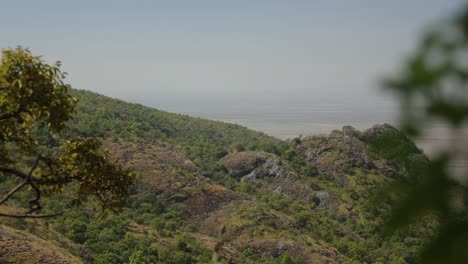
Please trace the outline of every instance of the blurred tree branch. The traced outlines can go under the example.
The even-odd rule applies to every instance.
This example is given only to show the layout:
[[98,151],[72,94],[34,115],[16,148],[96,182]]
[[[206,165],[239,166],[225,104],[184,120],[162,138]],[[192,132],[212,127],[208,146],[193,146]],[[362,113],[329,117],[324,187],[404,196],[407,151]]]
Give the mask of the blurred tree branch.
[[[407,181],[395,189],[401,197],[401,201],[393,211],[393,215],[389,222],[390,228],[399,228],[415,222],[428,215],[436,215],[438,219],[438,226],[434,239],[428,243],[421,256],[421,263],[466,263],[468,259],[468,210],[466,200],[468,177],[466,169],[462,172],[461,177],[454,175],[452,168],[454,160],[467,158],[463,156],[464,146],[467,139],[463,134],[463,129],[467,122],[468,116],[468,5],[460,13],[431,31],[426,33],[415,53],[408,60],[403,70],[398,77],[385,81],[385,87],[399,98],[401,105],[401,121],[403,130],[414,138],[425,136],[431,124],[435,122],[442,124],[451,130],[452,139],[428,164],[417,169],[408,168]],[[463,203],[455,203],[461,199]],[[461,135],[458,139],[455,135]]]

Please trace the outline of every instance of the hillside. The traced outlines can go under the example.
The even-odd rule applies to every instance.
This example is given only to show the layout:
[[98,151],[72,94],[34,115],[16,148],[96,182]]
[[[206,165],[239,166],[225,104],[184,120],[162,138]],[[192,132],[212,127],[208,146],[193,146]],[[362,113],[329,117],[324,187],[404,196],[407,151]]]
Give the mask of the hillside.
[[182,145],[188,144],[192,145],[198,141],[206,141],[227,147],[235,143],[241,143],[244,147],[257,148],[269,148],[281,145],[281,141],[263,133],[253,131],[238,125],[192,117],[185,115],[170,113],[154,109],[137,104],[133,104],[103,96],[92,92],[72,89],[71,94],[79,99],[79,104],[76,110],[76,114],[71,124],[71,132],[86,135],[109,137],[117,137],[138,140],[143,140],[147,138],[161,138]]
[[[387,202],[376,204],[369,203],[383,187],[404,179],[406,168],[397,158],[400,154],[417,159],[426,159],[415,145],[396,129],[388,125],[379,125],[362,132],[349,127],[323,135],[315,135],[286,142],[241,126],[170,113],[84,91],[72,90],[72,94],[80,99],[74,119],[62,137],[83,136],[99,136],[113,157],[123,164],[131,166],[138,175],[138,182],[132,189],[129,204],[120,213],[104,216],[93,210],[93,200],[78,208],[69,208],[63,216],[28,225],[17,221],[1,219],[2,223],[23,231],[8,229],[8,234],[36,235],[50,241],[58,239],[46,233],[57,233],[72,244],[62,249],[85,263],[127,263],[136,259],[142,263],[392,263],[413,263],[417,252],[431,234],[430,221],[397,233],[383,235],[380,229],[391,205]],[[46,206],[53,208],[63,207],[68,198],[65,191],[59,199],[49,199]],[[0,262],[12,261],[10,255],[0,254]],[[11,243],[0,239],[0,248],[13,247]],[[31,225],[40,225],[49,232],[30,229]],[[51,145],[58,139],[44,135]],[[12,183],[4,182],[1,191],[5,191]],[[16,201],[18,207],[23,203],[24,195]],[[397,145],[387,144],[397,140]]]
[[22,263],[55,263],[60,264],[71,263],[78,264],[83,262],[78,258],[74,256],[62,248],[49,241],[40,238],[29,233],[13,229],[6,226],[0,226],[0,257],[1,263],[9,264]]

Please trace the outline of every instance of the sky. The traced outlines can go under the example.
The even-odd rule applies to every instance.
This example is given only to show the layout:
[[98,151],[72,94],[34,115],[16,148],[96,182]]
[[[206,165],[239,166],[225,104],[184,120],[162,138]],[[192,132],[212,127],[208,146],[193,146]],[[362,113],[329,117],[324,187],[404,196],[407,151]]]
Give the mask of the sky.
[[64,71],[68,72],[67,82],[76,88],[90,90],[113,97],[171,111],[191,113],[241,108],[289,109],[299,105],[339,105],[353,107],[367,106],[378,107],[391,103],[391,97],[379,93],[381,80],[397,70],[405,58],[414,48],[424,29],[457,10],[464,1],[452,0],[352,0],[309,0],[244,0],[98,1],[47,1],[0,0],[0,48],[19,46],[28,47],[36,55],[43,55],[48,62],[62,61]]

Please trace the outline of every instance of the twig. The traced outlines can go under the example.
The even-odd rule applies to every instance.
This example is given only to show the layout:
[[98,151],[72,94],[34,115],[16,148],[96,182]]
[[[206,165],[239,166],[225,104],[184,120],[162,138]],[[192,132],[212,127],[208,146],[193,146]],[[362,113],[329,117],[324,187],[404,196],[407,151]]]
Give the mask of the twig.
[[29,182],[27,181],[25,181],[19,184],[7,194],[1,199],[3,200],[0,200],[0,205],[7,201],[12,195],[18,191]]
[[[23,182],[19,184],[7,194],[0,200],[0,205],[7,201],[12,195],[18,191],[27,184],[31,184],[31,182],[30,182],[33,171],[37,168],[38,164],[39,164],[40,156],[36,159],[34,166],[31,169],[24,182]],[[34,188],[38,191],[37,188],[33,187]],[[40,197],[40,194],[39,195]]]

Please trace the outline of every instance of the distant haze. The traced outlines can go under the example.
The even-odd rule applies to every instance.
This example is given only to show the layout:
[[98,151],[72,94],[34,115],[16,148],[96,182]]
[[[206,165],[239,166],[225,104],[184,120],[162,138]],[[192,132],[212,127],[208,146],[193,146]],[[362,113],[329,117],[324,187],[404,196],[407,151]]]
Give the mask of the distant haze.
[[[5,48],[20,45],[30,48],[34,54],[44,55],[47,61],[61,60],[65,71],[69,72],[68,82],[77,88],[91,90],[110,96],[170,111],[236,122],[283,137],[304,132],[299,128],[309,129],[312,122],[340,125],[342,121],[353,125],[395,120],[394,99],[379,92],[381,79],[395,72],[415,46],[419,37],[427,26],[456,11],[463,1],[438,0],[386,1],[364,0],[360,1],[250,0],[220,1],[216,0],[178,1],[19,1],[2,1],[0,11],[0,47]],[[268,117],[284,125],[290,122],[289,131],[274,131],[259,127],[262,122],[268,124]],[[282,129],[270,122],[272,128]]]

